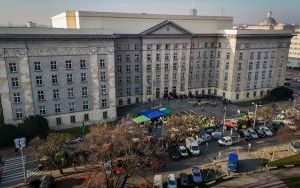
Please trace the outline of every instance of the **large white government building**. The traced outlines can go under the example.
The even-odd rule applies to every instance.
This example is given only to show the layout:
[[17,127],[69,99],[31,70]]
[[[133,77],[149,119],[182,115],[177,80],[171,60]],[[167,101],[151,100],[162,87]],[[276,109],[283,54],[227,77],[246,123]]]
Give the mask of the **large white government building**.
[[51,127],[58,129],[85,124],[100,122],[112,121],[116,119],[116,107],[149,101],[171,94],[205,94],[222,96],[233,101],[241,101],[261,98],[274,88],[283,85],[285,78],[285,72],[292,33],[288,30],[269,30],[233,29],[233,18],[224,16],[197,16],[195,12],[191,15],[171,15],[72,11],[52,17],[52,28],[27,27],[19,28],[0,27],[0,87],[1,101],[5,123],[21,123],[24,118],[30,115],[39,114],[48,119]]

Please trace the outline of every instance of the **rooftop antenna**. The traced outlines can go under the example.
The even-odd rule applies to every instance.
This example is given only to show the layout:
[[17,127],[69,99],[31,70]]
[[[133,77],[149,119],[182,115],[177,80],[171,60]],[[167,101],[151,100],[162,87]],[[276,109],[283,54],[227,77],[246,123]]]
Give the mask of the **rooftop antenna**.
[[224,6],[223,8],[224,2],[225,1],[222,1],[221,6],[221,16],[223,16],[224,10]]

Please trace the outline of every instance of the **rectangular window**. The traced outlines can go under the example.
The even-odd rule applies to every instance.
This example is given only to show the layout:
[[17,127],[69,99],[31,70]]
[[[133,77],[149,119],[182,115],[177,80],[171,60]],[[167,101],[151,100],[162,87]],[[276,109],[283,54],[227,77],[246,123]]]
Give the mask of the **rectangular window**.
[[83,102],[82,106],[83,110],[88,110],[89,108],[89,106],[88,101],[83,101]]
[[174,53],[173,58],[174,60],[178,60],[178,54],[176,53]]
[[58,79],[57,75],[52,75],[52,84],[58,84]]
[[65,62],[66,68],[67,70],[72,69],[72,64],[71,60],[66,60]]
[[100,72],[100,79],[101,81],[105,81],[106,79],[106,72]]
[[117,66],[117,73],[122,73],[122,66],[118,65],[120,66]]
[[135,54],[135,60],[138,61],[139,59],[139,54]]
[[53,92],[53,98],[57,100],[58,99],[60,98],[59,94],[59,90],[58,89],[54,89]]
[[68,88],[68,97],[71,98],[75,97],[75,93],[74,88]]
[[70,116],[71,123],[76,123],[76,117],[74,116]]
[[131,88],[127,88],[126,91],[126,93],[127,95],[131,95]]
[[57,62],[55,61],[51,61],[50,64],[50,68],[53,72],[53,70],[57,70]]
[[226,55],[226,59],[230,59],[230,53],[227,53]]
[[136,75],[135,78],[135,83],[139,83],[140,79],[138,75]]
[[46,107],[44,106],[39,106],[40,115],[45,115],[46,113]]
[[151,65],[147,65],[147,72],[151,72],[152,70]]
[[105,60],[104,59],[100,59],[100,68],[105,68],[106,67]]
[[121,99],[119,99],[119,105],[123,105],[123,100]]
[[20,93],[15,93],[13,94],[14,102],[15,103],[20,103],[21,101]]
[[34,70],[37,71],[41,71],[41,62],[34,62]]
[[82,87],[82,95],[83,97],[88,96],[88,90],[87,86],[83,86],[85,87]]
[[250,52],[250,60],[253,60],[254,58],[254,52]]
[[152,58],[151,54],[147,54],[147,60],[149,63],[152,59]]
[[37,92],[38,96],[38,100],[43,101],[41,100],[45,100],[44,93],[45,92],[41,90]]
[[129,62],[130,60],[130,55],[128,54],[126,54],[125,58],[126,56],[126,62]]
[[74,112],[75,110],[75,104],[76,103],[72,102],[70,103],[69,104],[69,112]]
[[55,107],[55,113],[60,113],[61,112],[61,108],[60,104],[55,104],[54,109]]
[[103,108],[107,107],[107,100],[106,99],[102,99],[102,101],[101,105]]
[[12,83],[12,87],[19,87],[19,81],[17,77],[12,77],[11,79]]
[[107,86],[105,85],[101,85],[101,94],[105,95],[106,93],[107,95]]
[[161,45],[159,44],[157,44],[156,49],[159,50],[161,49]]
[[168,71],[169,69],[169,64],[165,64],[165,71]]
[[139,45],[137,44],[135,44],[135,50],[138,50],[139,49]]
[[156,54],[156,61],[161,61],[161,54]]
[[122,60],[121,55],[117,55],[117,62],[121,62]]
[[261,52],[258,52],[257,55],[257,59],[260,59],[261,57]]
[[141,88],[137,87],[135,89],[135,93],[137,96],[140,92],[140,89]]
[[156,64],[156,71],[160,71],[160,64]]
[[131,78],[132,77],[128,76],[126,78],[127,83],[131,83]]
[[107,111],[104,111],[103,114],[103,118],[106,119],[108,118],[108,114]]
[[15,62],[11,62],[13,63],[9,63],[9,68],[10,72],[17,72],[17,67]]
[[89,114],[84,114],[84,121],[89,121]]
[[129,73],[130,71],[130,65],[126,65],[126,72]]
[[122,77],[118,77],[117,80],[118,84],[121,84],[122,82]]
[[73,82],[73,75],[71,74],[67,74],[67,83],[70,84]]
[[165,56],[165,61],[169,61],[169,53],[166,53]]
[[87,81],[87,77],[86,73],[81,73],[81,82],[86,82]]
[[139,72],[140,70],[139,65],[135,65],[135,72]]
[[86,61],[84,60],[80,60],[80,68],[82,69],[86,69],[87,68],[86,65]]
[[56,119],[56,125],[61,125],[62,123],[61,118],[59,117],[57,118]]
[[43,84],[42,80],[42,76],[36,76],[36,85],[42,85]]
[[152,49],[152,45],[150,44],[147,45],[147,50],[151,50]]
[[19,119],[23,118],[23,109],[22,108],[18,108],[17,110],[16,108],[16,118]]

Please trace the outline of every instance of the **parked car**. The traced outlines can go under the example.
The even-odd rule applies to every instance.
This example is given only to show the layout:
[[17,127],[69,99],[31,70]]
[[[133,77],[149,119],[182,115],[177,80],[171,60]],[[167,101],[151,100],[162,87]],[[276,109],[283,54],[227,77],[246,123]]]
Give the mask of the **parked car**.
[[259,137],[257,133],[251,128],[248,128],[247,130],[249,133],[251,137],[251,138],[256,139],[260,138]]
[[212,137],[210,134],[206,133],[202,133],[199,138],[198,137],[196,141],[199,143],[197,144],[201,144],[209,141],[213,138]]
[[199,155],[200,153],[199,145],[198,144],[194,138],[192,137],[187,137],[185,141],[186,147],[192,155]]
[[260,138],[265,138],[266,136],[266,134],[260,129],[256,128],[255,130]]
[[41,181],[40,188],[50,188],[54,187],[54,180],[53,176],[50,175],[46,175],[42,177]]
[[180,187],[193,187],[193,185],[189,178],[188,174],[184,173],[182,173],[179,175],[180,181]]
[[252,137],[251,136],[249,132],[244,129],[240,129],[239,132],[240,136],[246,140],[251,140]]
[[153,184],[153,188],[163,188],[163,182],[162,175],[155,175],[154,178]]
[[39,179],[34,179],[32,180],[28,183],[27,188],[39,188],[41,183],[41,180]]
[[188,152],[185,146],[179,146],[179,152],[182,158],[183,157],[188,157]]
[[299,140],[297,141],[293,141],[289,143],[291,144],[289,144],[292,151],[296,153],[300,153],[300,141]]
[[265,126],[261,126],[260,129],[268,136],[273,136],[273,134],[271,130],[267,127]]
[[276,122],[271,124],[271,130],[274,132],[272,133],[277,133],[280,129],[284,127],[284,123],[280,122]]
[[167,187],[168,188],[177,188],[177,183],[176,178],[174,174],[169,174],[167,177],[167,183],[166,181]]
[[215,139],[216,140],[221,138],[222,136],[222,132],[220,131],[216,131],[211,133],[212,139]]
[[199,167],[193,167],[192,170],[192,177],[194,184],[199,184],[203,182],[203,179],[201,171]]
[[230,146],[238,142],[237,140],[233,140],[231,137],[227,136],[226,137],[222,137],[222,138],[218,140],[218,144],[221,146]]
[[179,160],[181,156],[180,155],[179,148],[177,143],[171,143],[169,149],[169,153],[172,160]]

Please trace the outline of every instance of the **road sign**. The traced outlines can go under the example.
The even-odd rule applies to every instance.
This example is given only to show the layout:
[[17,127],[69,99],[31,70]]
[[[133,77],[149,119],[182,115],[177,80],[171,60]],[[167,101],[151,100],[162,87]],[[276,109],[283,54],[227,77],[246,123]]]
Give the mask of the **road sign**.
[[26,138],[24,137],[22,138],[18,138],[14,139],[15,147],[18,149],[25,148],[26,146]]

